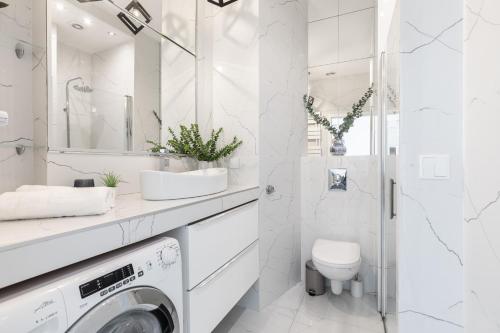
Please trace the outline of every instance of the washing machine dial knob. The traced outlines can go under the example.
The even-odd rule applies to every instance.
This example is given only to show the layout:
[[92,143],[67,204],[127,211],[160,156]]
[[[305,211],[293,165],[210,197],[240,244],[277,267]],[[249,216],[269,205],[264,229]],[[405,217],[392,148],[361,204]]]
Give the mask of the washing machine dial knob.
[[174,264],[177,260],[177,251],[174,249],[167,247],[165,247],[161,252],[160,257],[162,264],[167,266],[170,265]]

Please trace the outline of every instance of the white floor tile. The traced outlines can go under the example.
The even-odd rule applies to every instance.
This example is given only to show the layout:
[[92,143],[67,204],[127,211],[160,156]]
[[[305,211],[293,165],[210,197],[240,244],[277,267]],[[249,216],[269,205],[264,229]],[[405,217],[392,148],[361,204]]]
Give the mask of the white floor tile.
[[376,297],[372,295],[366,295],[361,299],[354,299],[347,290],[341,296],[333,296],[330,291],[324,295],[313,297],[306,294],[304,290],[304,286],[301,282],[269,306],[259,312],[252,310],[237,307],[231,311],[216,329],[215,333],[313,333],[384,333],[383,325],[380,315],[377,311]]

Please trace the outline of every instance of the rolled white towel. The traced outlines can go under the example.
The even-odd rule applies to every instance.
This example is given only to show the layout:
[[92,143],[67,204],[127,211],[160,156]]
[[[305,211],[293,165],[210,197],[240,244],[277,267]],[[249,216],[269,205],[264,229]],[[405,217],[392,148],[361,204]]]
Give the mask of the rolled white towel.
[[7,192],[0,195],[0,220],[14,220],[77,216],[96,215],[103,214],[109,211],[114,205],[115,194],[114,189],[106,187],[99,187],[79,188],[56,186],[22,186],[14,192]]

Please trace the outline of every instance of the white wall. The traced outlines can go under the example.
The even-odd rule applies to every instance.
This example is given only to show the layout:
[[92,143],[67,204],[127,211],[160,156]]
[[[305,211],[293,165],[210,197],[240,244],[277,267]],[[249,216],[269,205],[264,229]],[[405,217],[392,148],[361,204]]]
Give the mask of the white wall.
[[[429,0],[403,0],[400,7],[401,31],[401,96],[399,186],[399,255],[398,259],[399,301],[399,331],[407,333],[436,332],[463,332],[463,268],[464,260],[462,243],[463,237],[463,173],[462,160],[463,156],[462,69],[462,49],[463,35],[462,30],[463,2],[454,0],[433,1]],[[450,178],[442,180],[419,179],[419,155],[444,154],[450,157]]]
[[[235,135],[245,142],[232,159],[240,167],[230,170],[230,182],[237,184],[259,184],[263,190],[260,200],[260,249],[261,273],[259,281],[251,291],[246,301],[257,307],[267,305],[300,280],[300,157],[305,148],[306,116],[302,104],[302,97],[307,89],[307,5],[305,1],[284,2],[274,1],[239,1],[222,9],[200,0],[199,5],[199,25],[198,90],[198,120],[205,131],[214,128],[223,127],[225,131],[224,140],[229,141]],[[264,191],[265,185],[274,185],[277,191],[269,196]]]
[[[300,159],[306,148],[307,121],[302,99],[307,90],[307,1],[303,0],[289,2],[273,1],[260,1],[259,12],[260,70],[259,87],[260,101],[259,124],[259,152],[260,158],[259,175],[262,192],[260,200],[261,275],[259,285],[261,292],[261,305],[267,305],[300,280],[300,199],[301,188]],[[271,195],[266,195],[264,191],[267,185],[273,185],[277,191]]]
[[[304,278],[304,263],[311,258],[311,252],[315,240],[319,238],[360,243],[362,260],[360,275],[364,283],[364,291],[370,293],[377,293],[377,245],[378,225],[377,221],[378,189],[378,158],[374,156],[346,157],[333,157],[329,156],[321,157],[302,157],[301,170],[301,213],[302,217],[301,234],[301,258],[302,275]],[[328,191],[328,171],[332,168],[347,168],[347,191]]]
[[161,56],[161,42],[159,38],[152,38],[145,34],[136,36],[135,40],[135,44],[133,86],[134,105],[133,114],[133,151],[146,151],[152,146],[145,141],[151,140],[156,142],[160,141],[160,124],[154,115],[153,110],[161,117],[161,91],[163,83],[162,79]]
[[[9,126],[0,128],[0,192],[9,191],[26,182],[34,182],[33,155],[33,121],[31,88],[32,74],[31,70],[33,62],[32,57],[31,0],[23,0],[1,10],[5,15],[0,15],[0,59],[2,64],[0,68],[0,109],[9,113]],[[25,49],[25,56],[22,60],[17,58],[14,49],[19,40],[27,41],[21,44]],[[15,150],[15,144],[21,144],[29,146],[24,155],[18,156]]]
[[467,333],[500,333],[500,308],[499,304],[500,294],[500,207],[498,203],[500,184],[500,158],[498,146],[500,135],[498,128],[500,121],[500,49],[497,42],[500,38],[500,2],[494,1],[465,0],[465,15],[464,44],[465,60],[464,64],[465,78],[464,106],[465,116],[465,196],[464,200],[465,266],[465,327]]
[[91,120],[89,137],[91,145],[82,147],[87,148],[124,151],[122,150],[126,150],[126,136],[125,121],[126,117],[125,104],[125,95],[136,96],[134,89],[135,73],[131,70],[137,67],[135,66],[136,56],[136,52],[140,49],[135,45],[134,41],[130,41],[103,51],[97,52],[91,55],[91,66],[92,80],[89,85],[94,89],[92,93],[82,94],[73,90],[73,96],[80,96],[81,99],[84,95],[91,96],[91,103],[89,114]]
[[[56,88],[57,100],[51,112],[51,136],[53,147],[67,147],[66,134],[66,114],[64,111],[66,100],[66,82],[71,79],[78,77],[82,77],[87,85],[92,86],[92,55],[64,44],[59,41],[57,45],[57,58],[58,62],[57,71],[57,84]],[[92,95],[81,93],[72,88],[75,85],[81,85],[81,81],[74,81],[69,85],[70,107],[70,125],[71,145],[74,147],[89,148],[91,141],[91,129],[92,121],[91,117]]]
[[103,184],[101,179],[105,172],[111,171],[120,176],[122,183],[117,187],[118,194],[136,193],[140,192],[140,177],[139,172],[142,170],[155,170],[159,168],[159,163],[158,159],[146,156],[137,156],[131,155],[127,156],[94,154],[77,154],[53,152],[49,152],[47,156],[47,185],[73,186],[75,179],[94,179],[96,186],[102,186]]

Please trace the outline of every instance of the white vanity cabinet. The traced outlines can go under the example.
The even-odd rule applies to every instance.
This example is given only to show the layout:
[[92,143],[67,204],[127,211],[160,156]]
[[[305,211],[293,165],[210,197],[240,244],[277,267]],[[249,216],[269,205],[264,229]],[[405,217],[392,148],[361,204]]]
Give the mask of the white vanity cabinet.
[[185,294],[185,326],[190,333],[210,333],[254,283],[259,277],[258,228],[258,202],[254,201],[172,231],[169,235],[176,238],[180,241],[183,259],[183,275]]

